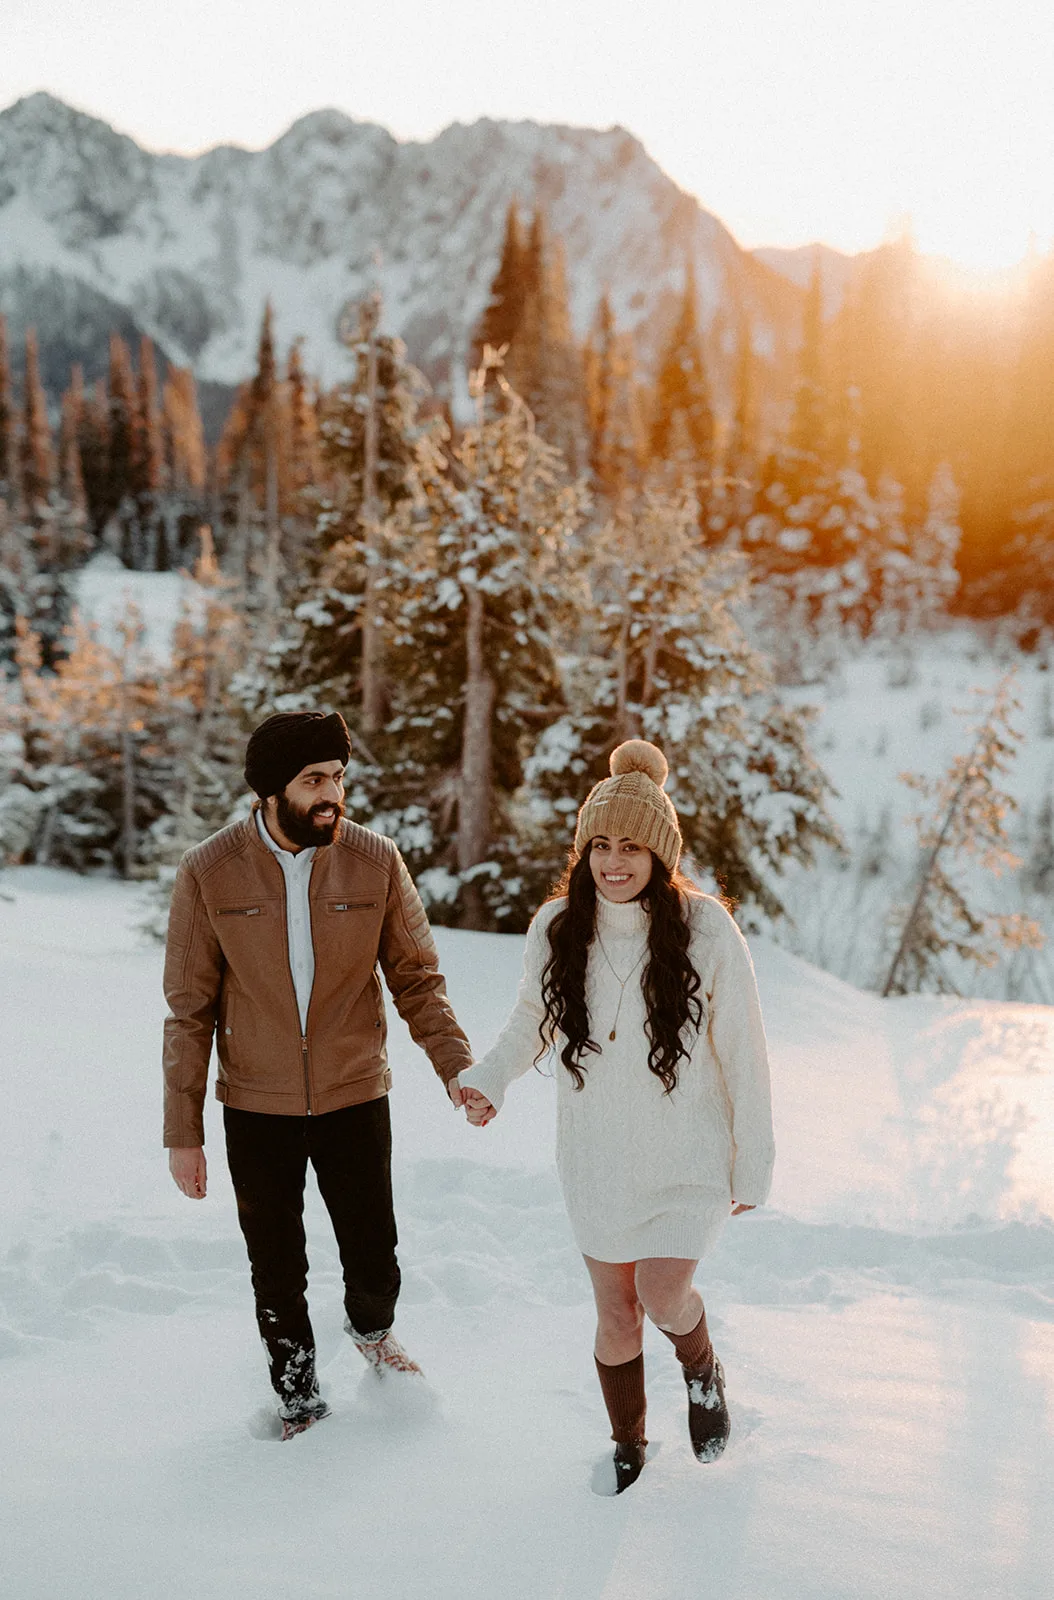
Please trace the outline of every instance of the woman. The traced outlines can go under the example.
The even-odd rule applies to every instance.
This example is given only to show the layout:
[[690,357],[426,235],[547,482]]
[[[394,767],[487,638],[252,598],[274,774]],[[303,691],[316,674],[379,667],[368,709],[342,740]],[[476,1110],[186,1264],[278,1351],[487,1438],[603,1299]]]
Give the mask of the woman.
[[557,1162],[571,1224],[591,1278],[597,1309],[596,1365],[615,1443],[616,1494],[637,1480],[646,1458],[643,1320],[646,1314],[673,1344],[687,1383],[689,1436],[699,1461],[716,1460],[730,1434],[722,1367],[713,1350],[701,1297],[692,1285],[697,1262],[714,1244],[728,1214],[751,1210],[768,1198],[773,1158],[768,1066],[756,983],[745,941],[720,902],[697,892],[677,871],[682,842],[676,810],[662,788],[669,768],[656,746],[633,739],[612,752],[611,777],[594,786],[579,814],[571,863],[560,886],[535,917],[527,936],[524,972],[516,1007],[491,1052],[460,1076],[470,1122],[482,1127],[500,1111],[507,1086],[552,1048],[559,1052]]

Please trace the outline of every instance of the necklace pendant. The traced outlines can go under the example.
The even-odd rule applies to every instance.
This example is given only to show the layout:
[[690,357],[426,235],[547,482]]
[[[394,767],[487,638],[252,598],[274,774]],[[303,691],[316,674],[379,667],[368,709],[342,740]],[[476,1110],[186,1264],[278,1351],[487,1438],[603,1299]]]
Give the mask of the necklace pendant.
[[609,1034],[609,1040],[613,1042],[616,1038],[616,1031],[613,1027]]

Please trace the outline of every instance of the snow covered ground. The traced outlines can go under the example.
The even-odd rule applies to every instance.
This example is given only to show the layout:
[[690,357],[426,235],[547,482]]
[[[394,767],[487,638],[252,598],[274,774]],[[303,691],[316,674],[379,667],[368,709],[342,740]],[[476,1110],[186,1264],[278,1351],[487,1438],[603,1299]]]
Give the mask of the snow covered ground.
[[197,621],[202,610],[202,589],[184,572],[137,572],[126,569],[112,552],[103,549],[78,571],[74,580],[74,602],[84,622],[96,626],[100,639],[111,648],[119,648],[122,627],[133,607],[141,628],[140,647],[156,661],[162,662],[169,659],[174,629],[184,611],[191,620]]
[[[405,1286],[398,1329],[426,1368],[430,1387],[399,1396],[380,1391],[341,1332],[338,1265],[317,1195],[308,1196],[312,1307],[332,1420],[282,1447],[266,1435],[269,1395],[213,1101],[209,1105],[210,1196],[193,1206],[170,1185],[159,1143],[160,950],[139,935],[142,890],[31,867],[0,876],[0,983],[5,1013],[0,1075],[6,1157],[0,1165],[0,1387],[4,1438],[0,1538],[4,1594],[14,1600],[456,1599],[567,1600],[864,1600],[1048,1600],[1054,1565],[1054,1009],[980,1001],[876,1000],[763,940],[754,946],[773,1050],[779,1165],[771,1209],[733,1222],[699,1276],[729,1380],[734,1436],[722,1462],[700,1468],[687,1447],[681,1379],[664,1340],[648,1335],[649,1431],[658,1448],[638,1486],[617,1500],[593,1492],[610,1447],[591,1360],[592,1308],[551,1169],[553,1085],[539,1074],[516,1086],[496,1123],[479,1133],[462,1124],[401,1029],[393,1028],[396,1182]],[[456,1008],[478,1048],[490,1041],[515,993],[520,939],[439,931]]]

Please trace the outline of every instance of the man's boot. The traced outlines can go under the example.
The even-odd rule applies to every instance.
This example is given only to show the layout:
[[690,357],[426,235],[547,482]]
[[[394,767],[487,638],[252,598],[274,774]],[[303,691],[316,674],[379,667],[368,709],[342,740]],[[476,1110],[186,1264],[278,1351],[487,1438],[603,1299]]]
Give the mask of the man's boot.
[[284,1442],[305,1431],[319,1421],[330,1415],[329,1407],[321,1398],[317,1398],[309,1407],[289,1416],[281,1415],[282,1431],[282,1438]]
[[395,1374],[423,1376],[422,1368],[411,1359],[390,1330],[360,1334],[346,1317],[344,1327],[366,1361],[381,1379]]

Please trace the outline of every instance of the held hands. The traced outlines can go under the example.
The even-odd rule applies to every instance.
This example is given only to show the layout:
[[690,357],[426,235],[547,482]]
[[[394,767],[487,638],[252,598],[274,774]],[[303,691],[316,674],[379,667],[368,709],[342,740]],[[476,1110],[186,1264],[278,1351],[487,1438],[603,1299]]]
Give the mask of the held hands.
[[475,1127],[483,1127],[497,1114],[490,1101],[479,1091],[468,1085],[462,1089],[462,1102],[468,1122]]
[[463,1091],[464,1098],[463,1102],[468,1122],[475,1127],[484,1127],[497,1114],[493,1105],[481,1092],[468,1086]]
[[497,1114],[490,1101],[477,1090],[470,1086],[464,1087],[459,1085],[455,1077],[446,1083],[447,1093],[454,1106],[465,1109],[468,1122],[474,1127],[483,1127]]
[[169,1168],[174,1181],[183,1194],[189,1198],[199,1200],[205,1198],[207,1182],[205,1151],[200,1147],[171,1148],[169,1152]]
[[475,1127],[484,1127],[497,1114],[493,1105],[481,1092],[471,1087],[466,1087],[463,1091],[464,1098],[463,1102],[468,1122]]

